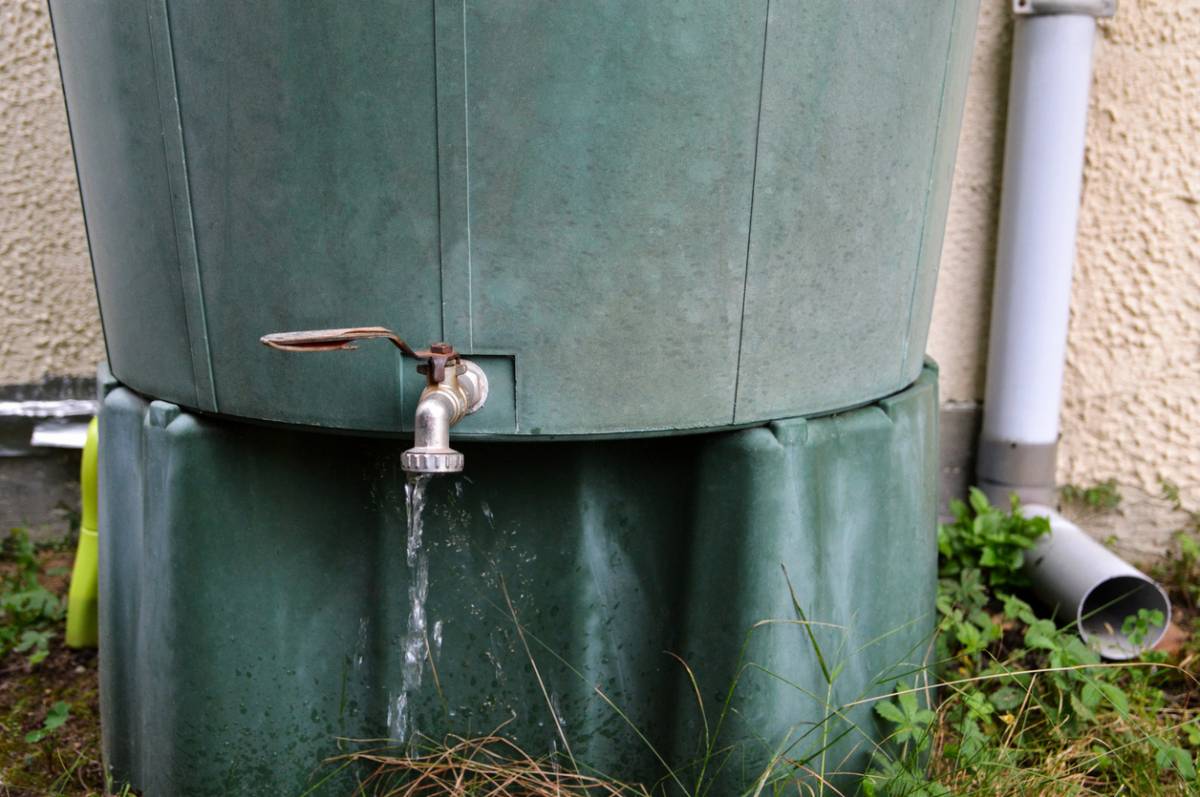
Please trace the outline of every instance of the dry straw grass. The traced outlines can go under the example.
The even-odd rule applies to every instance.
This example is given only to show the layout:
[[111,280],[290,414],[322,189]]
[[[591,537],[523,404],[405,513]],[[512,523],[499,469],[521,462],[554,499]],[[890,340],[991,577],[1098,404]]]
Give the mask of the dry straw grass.
[[368,773],[361,778],[356,794],[383,797],[558,797],[650,797],[645,788],[575,771],[550,756],[534,758],[512,741],[500,735],[498,730],[490,735],[474,738],[450,735],[440,744],[429,744],[423,749],[407,753],[392,747],[355,751],[334,759],[334,763],[363,767]]

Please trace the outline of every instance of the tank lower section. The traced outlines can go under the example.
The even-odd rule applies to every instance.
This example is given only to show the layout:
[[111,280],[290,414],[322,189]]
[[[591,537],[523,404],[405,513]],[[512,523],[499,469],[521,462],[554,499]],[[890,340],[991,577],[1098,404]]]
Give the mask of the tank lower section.
[[[735,794],[777,759],[824,773],[835,785],[866,768],[881,726],[865,698],[891,690],[924,662],[933,632],[936,565],[936,373],[929,367],[912,387],[873,405],[829,417],[785,420],[741,431],[663,439],[566,443],[463,443],[467,471],[429,483],[420,546],[410,544],[398,442],[254,426],[198,416],[118,387],[108,391],[101,413],[101,692],[104,756],[114,778],[150,795],[300,794],[337,768],[323,761],[355,746],[343,739],[488,734],[499,728],[535,756],[569,750],[581,767],[679,793],[659,756],[691,790],[709,737],[708,778],[717,772],[715,794]],[[351,772],[344,769],[313,793],[347,794]],[[702,710],[681,659],[695,674]]]

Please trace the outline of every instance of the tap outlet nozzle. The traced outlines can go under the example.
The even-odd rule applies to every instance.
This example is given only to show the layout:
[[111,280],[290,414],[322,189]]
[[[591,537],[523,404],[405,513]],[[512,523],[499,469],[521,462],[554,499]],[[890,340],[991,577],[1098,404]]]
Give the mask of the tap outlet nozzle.
[[444,378],[439,382],[426,384],[416,408],[414,428],[414,446],[402,453],[402,469],[407,472],[421,474],[440,474],[461,472],[464,466],[464,455],[450,446],[450,428],[467,415],[479,410],[486,401],[488,390],[487,376],[479,366],[467,360],[461,360],[446,368]]

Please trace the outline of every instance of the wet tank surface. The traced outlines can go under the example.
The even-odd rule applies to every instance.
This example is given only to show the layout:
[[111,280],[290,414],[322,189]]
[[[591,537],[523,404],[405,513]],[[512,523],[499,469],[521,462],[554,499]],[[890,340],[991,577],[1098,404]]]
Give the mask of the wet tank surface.
[[[409,526],[398,447],[386,440],[324,435],[207,419],[115,386],[102,412],[102,616],[102,688],[105,758],[115,773],[154,794],[300,794],[341,737],[409,739],[412,735],[485,734],[500,728],[534,754],[569,750],[581,764],[626,779],[659,780],[666,772],[633,726],[674,766],[695,760],[705,733],[683,661],[693,670],[712,722],[740,672],[720,744],[732,746],[726,788],[763,768],[778,743],[792,743],[798,761],[826,750],[829,771],[863,771],[877,731],[870,705],[860,704],[821,724],[834,709],[888,690],[924,661],[934,625],[936,376],[929,370],[913,387],[884,402],[834,416],[781,421],[748,430],[667,439],[525,445],[480,442],[463,445],[470,471],[426,482],[420,539]],[[812,624],[813,638],[797,623],[797,603]]]

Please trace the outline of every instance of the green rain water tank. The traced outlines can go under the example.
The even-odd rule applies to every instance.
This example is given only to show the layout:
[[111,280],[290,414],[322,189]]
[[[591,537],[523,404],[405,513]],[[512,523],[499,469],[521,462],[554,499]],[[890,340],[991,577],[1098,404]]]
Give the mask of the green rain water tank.
[[389,346],[366,346],[358,352],[284,357],[257,344],[265,332],[384,324],[418,345],[444,338],[484,367],[492,384],[487,410],[462,422],[460,435],[549,436],[618,435],[723,428],[858,406],[903,389],[921,370],[977,6],[976,0],[574,1],[289,2],[285,0],[50,0],[110,365],[125,386],[188,408],[246,418],[374,432],[408,429],[420,382]]

